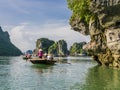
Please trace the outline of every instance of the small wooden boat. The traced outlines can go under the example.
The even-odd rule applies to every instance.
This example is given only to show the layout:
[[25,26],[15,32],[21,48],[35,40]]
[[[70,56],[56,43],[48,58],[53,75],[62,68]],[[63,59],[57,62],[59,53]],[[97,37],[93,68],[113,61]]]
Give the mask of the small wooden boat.
[[29,59],[29,58],[24,56],[23,58],[22,56],[23,60],[25,60]]
[[31,59],[31,56],[33,55],[24,55],[22,56],[23,60]]
[[37,58],[32,58],[34,59],[29,59],[30,62],[34,64],[53,64],[57,61],[55,60],[49,60]]
[[31,57],[23,56],[23,58],[22,56],[23,60],[27,60],[32,58]]

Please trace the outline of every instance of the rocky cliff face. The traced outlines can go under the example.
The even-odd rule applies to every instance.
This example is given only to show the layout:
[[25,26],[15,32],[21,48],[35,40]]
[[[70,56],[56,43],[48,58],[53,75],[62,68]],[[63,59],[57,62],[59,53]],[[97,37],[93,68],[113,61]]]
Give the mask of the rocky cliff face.
[[67,45],[66,41],[62,40],[60,40],[56,42],[55,42],[52,40],[50,40],[46,38],[41,38],[37,40],[36,45],[35,53],[37,53],[40,48],[42,49],[44,53],[53,54],[55,56],[66,56],[68,54]]
[[85,42],[81,42],[79,43],[74,43],[70,48],[70,55],[76,56],[77,55],[82,54],[86,54],[85,50],[83,50],[83,46],[87,43]]
[[17,56],[22,54],[22,52],[15,46],[11,43],[8,32],[3,32],[2,28],[0,26],[0,56]]
[[49,38],[39,38],[41,39],[37,39],[35,53],[37,53],[40,48],[42,49],[44,53],[48,53],[48,50],[50,46],[54,44],[54,41],[52,40],[47,39]]
[[[119,12],[120,6],[120,0],[86,0],[78,1],[76,0],[77,3],[81,3],[89,2],[89,4],[87,4],[87,9],[90,13],[91,15],[88,22],[84,19],[85,17],[81,19],[80,17],[79,19],[79,14],[75,15],[76,13],[72,8],[73,14],[70,20],[70,24],[74,30],[79,32],[85,35],[90,35],[91,39],[91,41],[85,46],[84,47],[89,54],[89,55],[93,56],[93,58],[100,64],[115,67],[120,67],[120,10]],[[70,4],[76,4],[71,2]],[[71,1],[69,0],[68,0],[69,2]]]
[[59,40],[59,41],[54,43],[49,49],[48,51],[50,51],[48,53],[54,54],[56,56],[67,56],[68,54],[67,44],[65,40]]
[[65,40],[60,40],[57,42],[58,48],[58,55],[61,56],[67,56],[68,54],[67,44]]

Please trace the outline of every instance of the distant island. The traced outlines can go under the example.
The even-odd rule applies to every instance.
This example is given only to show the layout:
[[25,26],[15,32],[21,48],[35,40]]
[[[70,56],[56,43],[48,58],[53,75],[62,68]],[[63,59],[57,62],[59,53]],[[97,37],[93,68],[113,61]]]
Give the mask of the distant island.
[[[35,51],[34,49],[33,52],[35,54],[37,54],[38,51],[41,47],[44,53],[53,54],[55,56],[61,56],[65,57],[63,56],[73,55],[71,56],[84,55],[82,54],[86,55],[86,53],[84,49],[83,50],[83,45],[87,44],[85,43],[87,42],[81,42],[79,43],[75,42],[70,48],[70,50],[68,50],[67,43],[65,40],[60,40],[56,42],[47,38],[41,38],[37,39]],[[0,26],[0,43],[1,41],[0,46],[0,56],[17,56],[22,55],[22,54],[21,50],[17,48],[14,44],[12,44],[10,40],[9,34],[6,30],[5,33]]]
[[37,39],[36,43],[36,47],[34,51],[34,54],[38,54],[37,53],[40,48],[42,49],[44,53],[53,54],[55,56],[64,56],[62,57],[70,55],[74,56],[79,55],[87,55],[87,54],[83,48],[83,45],[87,44],[85,43],[87,42],[83,42],[77,43],[75,42],[70,48],[70,50],[68,50],[67,44],[65,40],[60,40],[56,42],[47,38],[39,38],[41,39]]
[[7,31],[3,32],[2,28],[0,26],[0,56],[18,56],[22,54],[22,53],[16,46],[11,43],[8,32]]

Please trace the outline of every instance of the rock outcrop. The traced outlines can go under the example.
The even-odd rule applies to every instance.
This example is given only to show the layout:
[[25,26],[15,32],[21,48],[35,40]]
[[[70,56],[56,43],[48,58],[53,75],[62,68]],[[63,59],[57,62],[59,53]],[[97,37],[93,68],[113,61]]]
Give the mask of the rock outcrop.
[[52,40],[50,40],[46,38],[41,38],[37,40],[36,45],[35,53],[37,54],[38,50],[41,48],[42,49],[44,53],[53,54],[55,56],[64,56],[68,55],[67,44],[65,40],[60,40],[56,42],[55,42]]
[[65,40],[60,40],[57,42],[58,48],[58,55],[61,56],[67,56],[68,54],[67,44]]
[[70,55],[74,56],[82,54],[80,55],[87,55],[87,54],[83,48],[83,46],[87,43],[85,42],[82,42],[78,43],[74,43],[70,48],[70,52],[69,50]]
[[54,41],[52,40],[47,39],[49,38],[39,38],[41,39],[37,39],[35,53],[37,53],[40,48],[42,49],[44,53],[48,53],[48,50],[50,46],[54,44]]
[[68,54],[67,44],[65,40],[59,40],[59,41],[54,43],[49,49],[49,52],[48,53],[54,54],[56,56],[67,56]]
[[22,52],[15,46],[11,43],[8,32],[7,31],[3,32],[2,28],[0,26],[0,56],[18,56],[22,54]]
[[120,4],[120,0],[68,0],[68,3],[69,7],[73,12],[73,14],[70,20],[70,24],[73,30],[78,31],[83,34],[86,35],[90,35],[91,39],[91,41],[85,46],[84,47],[89,54],[89,55],[93,56],[94,60],[95,60],[100,64],[108,66],[116,67],[120,67],[120,10],[119,12]]

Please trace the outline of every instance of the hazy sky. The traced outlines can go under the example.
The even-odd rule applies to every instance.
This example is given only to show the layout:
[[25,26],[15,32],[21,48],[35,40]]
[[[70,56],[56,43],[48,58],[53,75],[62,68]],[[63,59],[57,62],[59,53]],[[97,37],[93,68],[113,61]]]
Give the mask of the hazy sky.
[[71,11],[67,8],[67,0],[0,0],[0,24],[4,31],[8,31],[10,35],[10,38],[13,44],[15,45],[24,52],[25,51],[29,49],[32,49],[32,51],[35,47],[36,40],[39,38],[45,37],[50,39],[53,40],[57,41],[61,39],[62,39],[66,40],[68,44],[68,49],[74,42],[89,41],[89,37],[86,37],[81,34],[70,29],[71,28],[69,24],[69,19],[71,15]]

